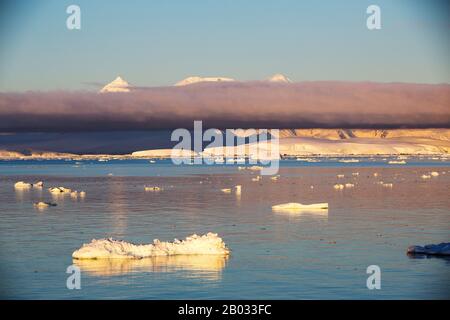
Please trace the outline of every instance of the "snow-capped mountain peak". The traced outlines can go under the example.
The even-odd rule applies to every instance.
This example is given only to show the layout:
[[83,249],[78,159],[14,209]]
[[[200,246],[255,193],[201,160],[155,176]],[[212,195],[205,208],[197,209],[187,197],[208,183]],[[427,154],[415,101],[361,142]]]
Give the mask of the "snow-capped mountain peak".
[[292,82],[289,78],[282,74],[274,74],[274,75],[267,79],[267,81],[271,82],[282,83],[290,83]]
[[103,87],[100,91],[100,93],[117,92],[130,92],[130,86],[128,82],[123,79],[119,76],[116,79],[111,82]]
[[176,83],[175,86],[182,86],[203,82],[226,82],[235,81],[235,80],[231,78],[221,77],[205,77],[191,76],[193,77],[188,77]]

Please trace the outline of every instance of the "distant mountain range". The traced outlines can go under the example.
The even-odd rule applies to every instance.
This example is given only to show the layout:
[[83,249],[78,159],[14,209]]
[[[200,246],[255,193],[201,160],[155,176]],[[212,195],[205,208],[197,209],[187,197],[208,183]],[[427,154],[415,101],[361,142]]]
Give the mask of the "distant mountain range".
[[[185,86],[200,83],[204,83],[206,82],[211,83],[234,82],[238,82],[235,79],[227,77],[206,77],[194,76],[190,76],[176,83],[175,86]],[[133,87],[125,80],[119,76],[111,82],[105,85],[99,92],[101,93],[105,93],[130,92]],[[292,83],[292,81],[286,76],[282,74],[274,74],[274,75],[262,81],[276,83]]]

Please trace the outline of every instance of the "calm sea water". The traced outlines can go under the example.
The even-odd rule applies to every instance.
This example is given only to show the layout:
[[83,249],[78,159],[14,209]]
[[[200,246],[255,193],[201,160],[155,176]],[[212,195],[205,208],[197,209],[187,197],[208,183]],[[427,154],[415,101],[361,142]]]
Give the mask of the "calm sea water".
[[[174,166],[168,161],[131,160],[102,162],[90,161],[0,161],[0,298],[49,299],[278,299],[373,299],[450,298],[450,259],[406,256],[406,249],[409,245],[448,242],[450,238],[450,163],[438,160],[409,159],[407,165],[389,165],[384,161],[364,159],[357,163],[341,163],[334,159],[321,159],[321,162],[282,161],[278,182],[265,177],[259,182],[250,181],[257,173],[249,171],[239,171],[236,166]],[[232,250],[230,257],[178,257],[117,261],[72,261],[72,252],[93,238],[111,237],[137,243],[149,243],[156,238],[167,241],[209,231],[218,233]],[[329,202],[329,213],[274,213],[270,206],[287,202],[315,203]],[[67,290],[66,285],[66,268],[75,262],[82,270],[81,290]],[[87,191],[84,200],[67,197],[53,198],[47,190],[52,185]],[[381,290],[368,290],[366,286],[366,267],[377,264],[381,269]],[[14,183],[20,180],[32,182],[43,180],[45,188],[20,192],[14,190]],[[59,205],[40,211],[33,207],[34,201],[53,201]],[[231,187],[242,184],[242,196],[222,193],[219,189]],[[334,183],[354,182],[355,188],[337,191],[332,188]],[[164,187],[160,193],[144,192],[144,184]],[[420,175],[436,170],[441,175],[424,181]],[[377,181],[393,183],[393,188],[382,187]],[[345,178],[338,179],[336,174],[344,174]]]

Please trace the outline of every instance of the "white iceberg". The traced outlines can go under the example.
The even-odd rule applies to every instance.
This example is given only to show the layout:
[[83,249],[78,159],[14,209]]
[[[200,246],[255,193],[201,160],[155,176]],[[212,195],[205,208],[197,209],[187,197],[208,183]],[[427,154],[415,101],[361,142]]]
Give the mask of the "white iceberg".
[[389,164],[402,164],[400,165],[406,164],[406,161],[402,160],[400,161],[392,160],[387,163]]
[[344,163],[355,163],[359,162],[359,159],[342,159],[340,160],[339,161],[339,162]]
[[34,203],[34,205],[35,207],[44,208],[52,206],[57,206],[57,204],[48,202],[43,202],[42,201]]
[[328,208],[328,203],[305,204],[297,203],[284,203],[286,204],[281,204],[272,206],[273,211],[274,210],[327,210]]
[[354,184],[350,183],[346,183],[345,186],[345,188],[353,188],[354,186]]
[[19,181],[15,183],[14,188],[17,189],[28,189],[32,187],[32,184],[31,183],[27,183],[22,181]]
[[185,255],[227,255],[230,251],[226,246],[222,239],[215,233],[209,233],[202,236],[192,235],[181,241],[176,239],[172,242],[162,242],[156,239],[154,240],[153,244],[139,245],[111,239],[102,239],[98,240],[94,239],[89,243],[84,245],[79,249],[73,252],[72,257],[76,259],[93,259],[116,258],[142,258],[158,256]]
[[275,213],[291,215],[295,216],[302,215],[310,215],[324,217],[328,217],[328,203],[305,204],[297,203],[286,203],[283,204],[272,206],[272,211]]
[[163,189],[157,186],[145,186],[144,189],[146,191],[152,191],[157,192],[162,190]]
[[50,193],[55,194],[67,193],[71,193],[72,191],[71,189],[63,187],[52,187],[48,189]]

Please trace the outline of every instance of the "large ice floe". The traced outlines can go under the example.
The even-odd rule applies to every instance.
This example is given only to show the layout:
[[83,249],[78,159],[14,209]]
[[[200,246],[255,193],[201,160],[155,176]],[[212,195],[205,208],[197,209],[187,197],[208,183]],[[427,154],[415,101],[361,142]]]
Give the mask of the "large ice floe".
[[441,255],[450,256],[450,243],[442,243],[438,244],[431,244],[423,246],[412,246],[408,247],[407,252],[409,254],[418,254],[437,255]]
[[208,233],[201,236],[195,234],[187,237],[184,241],[176,239],[172,242],[162,242],[157,239],[153,240],[153,244],[147,244],[139,245],[112,239],[102,239],[98,240],[94,239],[89,243],[84,245],[79,249],[73,252],[72,257],[76,259],[91,259],[114,258],[142,258],[160,256],[183,255],[227,255],[230,251],[226,246],[223,240],[216,233]]

